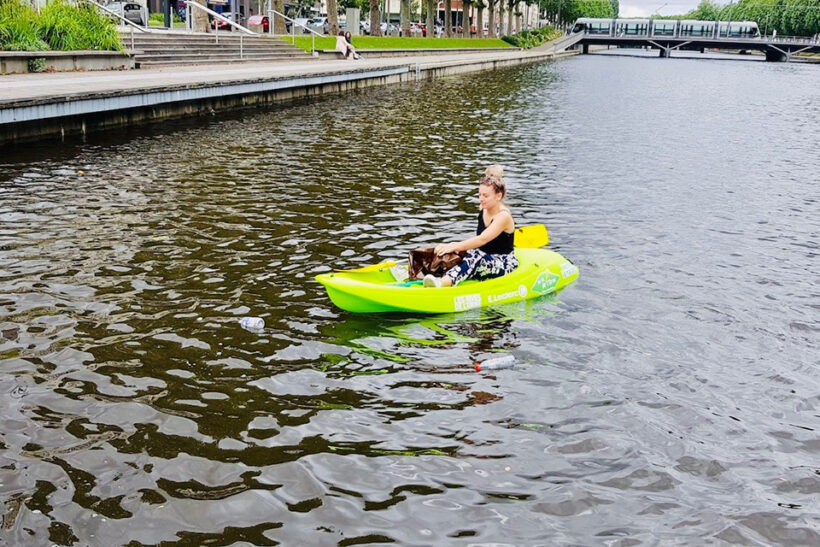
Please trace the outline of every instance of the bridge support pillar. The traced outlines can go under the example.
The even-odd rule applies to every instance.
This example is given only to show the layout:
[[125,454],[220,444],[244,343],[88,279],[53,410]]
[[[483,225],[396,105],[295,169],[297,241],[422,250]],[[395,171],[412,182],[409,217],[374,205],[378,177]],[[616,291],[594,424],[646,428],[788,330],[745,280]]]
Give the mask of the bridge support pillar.
[[588,54],[589,52],[589,44],[583,44],[582,49],[582,54]]
[[788,56],[783,52],[779,50],[775,49],[767,49],[765,53],[766,61],[769,62],[788,62]]
[[671,55],[671,50],[667,48],[663,48],[659,49],[659,57],[664,58],[669,58]]

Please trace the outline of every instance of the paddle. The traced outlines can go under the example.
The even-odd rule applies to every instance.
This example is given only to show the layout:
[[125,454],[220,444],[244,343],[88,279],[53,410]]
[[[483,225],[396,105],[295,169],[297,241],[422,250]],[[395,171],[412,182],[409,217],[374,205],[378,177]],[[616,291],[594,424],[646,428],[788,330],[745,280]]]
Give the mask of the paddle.
[[385,268],[389,268],[396,265],[396,262],[392,261],[387,261],[381,263],[365,266],[359,268],[346,270],[335,270],[339,272],[344,272],[365,273],[378,271]]
[[514,245],[521,248],[538,248],[549,244],[549,237],[545,224],[520,227],[515,230]]

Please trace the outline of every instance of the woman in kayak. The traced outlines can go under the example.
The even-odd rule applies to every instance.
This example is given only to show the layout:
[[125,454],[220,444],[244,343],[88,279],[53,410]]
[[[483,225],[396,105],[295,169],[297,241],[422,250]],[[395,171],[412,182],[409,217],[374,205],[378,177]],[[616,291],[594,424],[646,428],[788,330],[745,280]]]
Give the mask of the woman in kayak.
[[[481,210],[478,216],[477,236],[455,243],[441,244],[435,247],[435,253],[439,255],[461,251],[467,251],[465,258],[440,278],[428,274],[424,279],[424,287],[445,287],[454,286],[467,279],[484,280],[502,276],[511,272],[519,265],[513,251],[515,224],[511,212],[503,201],[506,195],[506,186],[502,178],[486,175],[479,180],[479,199]],[[490,166],[494,168],[501,166]]]

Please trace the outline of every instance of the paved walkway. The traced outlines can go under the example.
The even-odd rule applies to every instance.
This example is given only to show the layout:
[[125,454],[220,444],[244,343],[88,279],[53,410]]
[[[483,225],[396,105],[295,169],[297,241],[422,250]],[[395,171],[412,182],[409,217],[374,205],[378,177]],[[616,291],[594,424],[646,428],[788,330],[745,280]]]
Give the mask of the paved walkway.
[[126,94],[150,90],[278,79],[283,79],[400,67],[421,68],[451,66],[498,60],[529,58],[550,58],[543,52],[532,52],[513,50],[508,52],[484,52],[385,58],[355,61],[335,60],[284,62],[273,63],[181,66],[123,71],[24,74],[0,76],[0,108],[14,104],[71,99],[111,94]]

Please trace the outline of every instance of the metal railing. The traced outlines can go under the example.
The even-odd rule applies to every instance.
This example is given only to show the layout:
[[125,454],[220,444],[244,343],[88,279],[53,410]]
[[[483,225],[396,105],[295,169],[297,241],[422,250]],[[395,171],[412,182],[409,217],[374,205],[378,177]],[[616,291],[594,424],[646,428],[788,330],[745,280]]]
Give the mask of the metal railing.
[[131,47],[132,51],[134,48],[134,28],[143,33],[148,33],[149,30],[131,21],[93,0],[81,0],[96,7],[106,13],[112,15],[127,24],[130,31]]
[[816,37],[806,36],[785,36],[779,35],[775,36],[769,35],[763,37],[769,41],[779,43],[789,43],[812,44],[820,44],[820,36]]
[[206,7],[194,0],[188,0],[186,3],[186,29],[193,30],[192,11],[190,8],[193,6],[209,15],[213,16],[215,20],[214,25],[216,40],[218,44],[219,25],[216,20],[222,21],[235,28],[251,36],[256,36],[256,33],[214,11]]
[[[275,22],[273,14],[276,16],[282,17],[285,21],[291,21],[291,31],[290,35],[292,39],[292,44],[296,47],[296,39],[295,28],[298,26],[309,32],[311,35],[312,40],[311,45],[311,53],[315,53],[315,36],[324,37],[324,35],[318,33],[282,13],[272,9],[267,9],[269,24],[269,33],[271,36],[275,36]],[[284,36],[288,36],[287,32]]]

